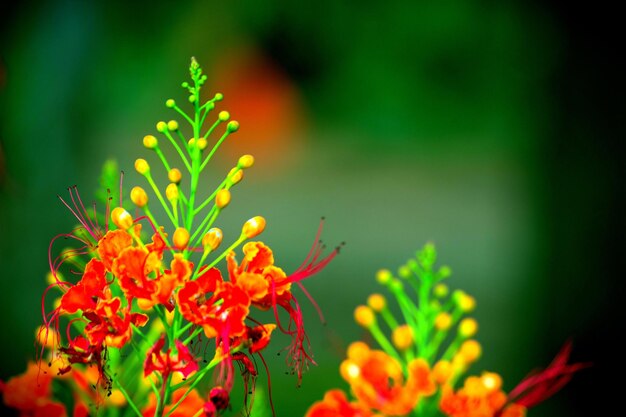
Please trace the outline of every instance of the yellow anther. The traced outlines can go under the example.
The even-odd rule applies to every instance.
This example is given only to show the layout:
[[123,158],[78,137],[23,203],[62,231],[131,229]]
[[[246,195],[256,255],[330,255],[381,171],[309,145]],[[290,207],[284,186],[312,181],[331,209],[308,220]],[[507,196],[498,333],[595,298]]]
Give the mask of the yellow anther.
[[41,345],[49,348],[53,348],[57,343],[60,340],[58,332],[54,328],[49,328],[43,325],[41,325],[36,329],[35,334],[37,342]]
[[401,325],[392,331],[392,341],[395,347],[400,350],[403,351],[409,348],[413,343],[413,333],[411,328],[407,325]]
[[201,138],[196,141],[196,143],[197,147],[201,150],[207,149],[206,148],[208,144],[207,140],[203,138]]
[[239,182],[243,179],[243,170],[242,170],[237,167],[231,169],[228,175],[228,178],[233,185],[238,183]]
[[157,131],[161,132],[165,132],[167,129],[167,124],[163,121],[159,121],[156,125],[156,127]]
[[442,298],[447,296],[449,292],[449,289],[447,285],[440,283],[434,287],[433,291],[435,296],[439,298]]
[[374,313],[370,307],[362,305],[356,308],[354,312],[354,316],[356,323],[363,327],[367,328],[374,324],[376,319]]
[[468,338],[474,336],[477,332],[478,328],[478,324],[476,320],[472,318],[465,318],[460,322],[459,327],[459,334],[463,337]]
[[123,207],[117,207],[112,210],[111,214],[111,218],[114,224],[120,229],[126,230],[133,226],[133,218]]
[[367,300],[367,303],[370,308],[376,312],[381,312],[386,306],[386,300],[384,296],[380,294],[376,293],[370,295]]
[[446,383],[452,375],[453,368],[450,362],[446,360],[440,360],[435,364],[433,368],[432,375],[434,379],[438,384],[442,385]]
[[231,199],[231,194],[229,190],[225,189],[221,189],[217,194],[215,199],[215,203],[218,208],[221,209],[225,207],[230,203]]
[[435,327],[439,330],[448,330],[452,324],[452,320],[451,315],[445,312],[442,312],[437,315],[435,319]]
[[150,170],[150,167],[148,163],[145,159],[140,158],[135,161],[135,167],[136,171],[142,175],[146,175]]
[[223,238],[223,233],[221,229],[217,228],[212,228],[203,236],[202,243],[206,251],[208,249],[213,250],[217,249],[221,243]]
[[246,169],[252,167],[254,163],[255,159],[252,155],[244,155],[239,158],[237,166],[242,169]]
[[173,131],[174,131],[178,130],[179,126],[178,122],[175,120],[170,120],[167,124],[167,126],[168,130]]
[[179,196],[179,190],[177,184],[173,183],[170,183],[166,188],[166,196],[168,200],[172,202],[178,200]]
[[189,232],[186,228],[178,227],[175,231],[173,237],[173,241],[174,245],[177,249],[182,250],[186,248],[189,242],[190,236]]
[[132,188],[130,195],[131,200],[136,206],[140,207],[144,207],[148,202],[148,196],[146,192],[143,188],[139,186],[136,186]]
[[266,224],[266,220],[261,216],[255,216],[244,223],[242,230],[242,234],[248,239],[255,237],[261,233],[262,233],[265,228]]
[[181,180],[182,178],[182,174],[180,170],[176,168],[173,168],[169,170],[168,174],[168,178],[170,182],[178,184]]
[[466,363],[472,363],[476,361],[480,356],[482,352],[481,346],[476,340],[470,339],[472,340],[467,340],[463,342],[459,350],[459,355],[464,359]]
[[158,141],[156,137],[152,135],[145,135],[143,139],[143,146],[149,149],[153,149],[157,147],[158,145]]
[[376,277],[377,281],[381,284],[385,285],[391,280],[392,276],[392,274],[389,270],[385,269],[382,269],[377,272]]

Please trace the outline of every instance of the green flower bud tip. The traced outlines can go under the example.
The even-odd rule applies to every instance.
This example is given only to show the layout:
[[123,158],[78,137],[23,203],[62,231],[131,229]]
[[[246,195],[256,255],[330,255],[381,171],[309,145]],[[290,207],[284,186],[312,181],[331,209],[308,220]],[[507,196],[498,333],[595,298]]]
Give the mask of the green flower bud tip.
[[220,101],[223,100],[223,94],[221,93],[216,93],[214,97],[215,102],[216,101]]
[[207,108],[209,112],[210,111],[214,109],[215,107],[215,106],[214,102],[210,102],[207,104]]
[[172,99],[168,99],[165,104],[167,108],[173,108],[175,105],[175,101]]
[[404,265],[400,267],[398,271],[399,276],[406,279],[410,277],[411,276],[411,272],[410,268],[406,265]]
[[447,266],[443,266],[439,269],[438,274],[441,279],[448,278],[452,273],[451,269]]
[[190,103],[194,103],[196,100],[196,99],[195,95],[190,95],[188,100],[189,100]]
[[163,121],[159,121],[156,125],[156,127],[157,131],[161,132],[165,132],[167,129],[167,124]]
[[391,291],[401,291],[403,290],[403,286],[402,282],[396,279],[394,279],[389,282],[389,287]]
[[175,131],[178,130],[178,126],[179,128],[178,122],[174,120],[170,120],[167,124],[167,128],[171,131]]
[[180,85],[184,88],[188,88],[189,87],[189,83],[188,82],[184,82]]
[[225,111],[223,111],[219,113],[218,117],[220,121],[224,122],[229,120],[230,116],[229,112]]
[[237,131],[239,128],[239,122],[235,121],[230,121],[227,126],[227,130],[229,133],[233,133]]

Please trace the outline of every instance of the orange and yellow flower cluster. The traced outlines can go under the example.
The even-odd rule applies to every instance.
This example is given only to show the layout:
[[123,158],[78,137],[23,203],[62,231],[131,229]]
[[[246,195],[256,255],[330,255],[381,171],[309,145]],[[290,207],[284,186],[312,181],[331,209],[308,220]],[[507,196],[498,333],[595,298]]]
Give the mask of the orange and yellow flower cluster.
[[[85,206],[75,187],[70,189],[69,200],[60,199],[80,223],[72,232],[57,236],[51,244],[49,286],[43,297],[44,324],[36,333],[40,342],[39,361],[28,365],[27,373],[0,384],[5,403],[25,416],[118,415],[120,406],[139,416],[216,416],[230,406],[230,393],[235,383],[237,365],[243,378],[245,392],[253,390],[257,373],[255,355],[265,364],[262,354],[276,328],[291,336],[288,363],[299,378],[312,360],[300,308],[292,290],[304,279],[320,271],[338,252],[337,248],[324,258],[318,232],[313,248],[300,268],[290,275],[276,265],[272,250],[262,242],[252,240],[265,230],[266,220],[259,215],[243,223],[241,232],[225,250],[217,252],[225,238],[223,231],[214,225],[219,214],[231,203],[231,189],[243,179],[243,172],[255,164],[252,155],[243,155],[213,192],[206,196],[200,185],[203,171],[223,141],[240,126],[223,110],[206,130],[205,121],[222,97],[219,93],[202,104],[201,88],[207,78],[193,58],[190,69],[192,83],[183,83],[194,110],[188,115],[170,98],[165,105],[178,113],[190,127],[191,137],[187,139],[177,121],[159,122],[155,128],[170,144],[179,158],[179,166],[172,165],[154,135],[145,136],[142,144],[153,153],[169,182],[163,189],[158,185],[147,159],[136,159],[135,169],[148,183],[151,193],[139,186],[133,187],[126,202],[120,185],[119,203],[112,207],[113,201],[108,190],[103,215]],[[58,239],[75,242],[77,247],[63,250],[60,256],[52,256]],[[159,203],[158,211],[166,220],[161,222],[149,202],[153,197]],[[225,124],[222,135],[210,146],[211,136]],[[59,295],[51,308],[47,296],[55,292]],[[223,259],[226,265],[225,275],[216,267]],[[58,400],[54,394],[64,390],[71,393]],[[243,243],[243,255],[238,262],[236,250]]]
[[[475,299],[462,291],[451,292],[443,282],[451,273],[448,267],[435,268],[436,252],[433,244],[427,244],[417,255],[398,270],[399,279],[387,270],[378,271],[377,279],[396,299],[401,320],[393,313],[383,294],[372,294],[365,305],[358,306],[354,312],[355,321],[367,330],[379,348],[374,348],[361,341],[354,342],[347,348],[347,358],[341,363],[340,374],[349,385],[354,400],[350,401],[343,391],[336,389],[328,391],[322,400],[311,405],[305,417],[389,417],[413,415],[421,416],[480,417],[524,417],[528,409],[547,398],[564,385],[575,371],[586,365],[567,363],[570,349],[568,344],[547,369],[525,379],[507,395],[503,390],[501,377],[496,373],[484,372],[479,376],[464,376],[481,355],[482,347],[474,337],[479,329],[476,320],[468,315],[475,309]],[[415,292],[416,298],[410,297],[408,292]],[[392,337],[387,337],[385,326]]]

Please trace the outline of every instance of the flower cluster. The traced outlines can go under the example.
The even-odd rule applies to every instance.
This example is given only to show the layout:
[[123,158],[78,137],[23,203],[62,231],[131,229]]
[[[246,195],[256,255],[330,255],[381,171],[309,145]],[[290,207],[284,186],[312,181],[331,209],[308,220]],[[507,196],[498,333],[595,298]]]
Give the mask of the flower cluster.
[[[49,284],[42,301],[44,323],[37,332],[40,349],[38,362],[29,364],[26,373],[0,384],[5,403],[27,416],[68,416],[105,415],[118,415],[120,406],[139,416],[216,416],[229,407],[237,368],[243,377],[247,405],[258,373],[256,357],[265,365],[262,354],[276,328],[292,338],[287,361],[300,382],[303,370],[312,362],[300,308],[292,290],[304,279],[323,269],[338,252],[338,247],[325,257],[320,239],[321,225],[310,253],[295,273],[287,274],[275,262],[272,250],[261,241],[253,241],[265,228],[266,220],[258,215],[245,222],[240,233],[225,250],[219,250],[225,234],[214,225],[219,214],[231,203],[231,189],[243,179],[244,171],[254,165],[254,157],[244,154],[211,194],[204,196],[200,177],[220,145],[240,127],[225,110],[205,129],[205,120],[223,98],[221,93],[202,103],[201,88],[207,78],[193,58],[190,66],[191,82],[182,83],[194,112],[187,114],[171,99],[165,103],[190,126],[191,135],[188,139],[177,121],[157,122],[156,129],[179,157],[179,164],[171,164],[155,135],[144,136],[143,145],[152,152],[169,183],[161,189],[147,159],[136,159],[135,170],[146,179],[151,194],[139,185],[129,191],[133,209],[124,201],[121,182],[118,205],[107,191],[104,215],[86,207],[75,187],[69,189],[69,199],[60,199],[80,223],[74,231],[57,236],[51,243]],[[75,247],[53,256],[57,241],[74,241]],[[57,299],[50,308],[48,297],[56,291]],[[216,267],[225,260],[226,275]],[[213,133],[223,130],[211,147]],[[148,201],[157,200],[157,212]],[[55,392],[69,393],[56,398]],[[241,256],[235,252],[243,244]]]
[[[568,364],[570,345],[566,345],[548,368],[526,378],[507,395],[503,390],[501,376],[492,372],[484,372],[479,376],[466,376],[471,365],[479,359],[483,348],[475,338],[478,328],[477,321],[468,315],[474,310],[476,303],[473,297],[459,290],[453,292],[442,282],[452,274],[448,267],[435,268],[436,252],[433,244],[428,244],[399,269],[397,278],[388,269],[377,272],[377,279],[396,299],[401,320],[393,312],[382,294],[370,294],[366,305],[357,306],[354,313],[355,321],[367,330],[379,348],[374,348],[361,341],[354,342],[347,348],[347,357],[340,365],[340,374],[349,385],[355,401],[350,401],[342,390],[336,389],[328,391],[322,400],[311,405],[305,417],[383,417],[415,415],[423,416],[478,417],[524,417],[527,410],[550,396],[568,382],[572,375],[586,364]],[[382,327],[389,328],[391,338],[387,337]],[[409,295],[410,291],[415,293],[415,299]]]

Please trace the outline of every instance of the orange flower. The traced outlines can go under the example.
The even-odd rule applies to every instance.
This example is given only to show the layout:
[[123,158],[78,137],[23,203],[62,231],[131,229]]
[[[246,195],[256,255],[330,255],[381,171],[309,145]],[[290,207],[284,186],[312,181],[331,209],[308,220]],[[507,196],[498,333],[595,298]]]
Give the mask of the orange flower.
[[[202,410],[205,404],[205,400],[200,396],[196,390],[193,390],[169,416],[172,417],[184,417],[195,416],[199,410]],[[147,405],[143,408],[142,413],[144,417],[153,417],[155,414],[157,403],[155,393],[151,393]],[[185,393],[187,391],[187,387],[183,387],[172,394],[170,405],[166,405],[163,410],[163,415],[168,415],[174,404],[176,404]]]
[[120,229],[119,230],[109,231],[99,240],[97,250],[101,260],[107,270],[111,271],[114,259],[118,257],[123,250],[132,245],[132,238],[130,234],[124,230]]
[[305,417],[373,417],[373,413],[366,407],[359,403],[349,403],[346,396],[343,391],[336,389],[326,392],[322,401],[319,401],[313,404],[308,410]]
[[110,297],[110,293],[106,289],[107,285],[106,278],[106,273],[104,263],[94,258],[92,258],[87,264],[81,280],[75,285],[71,286],[61,299],[60,310],[63,313],[71,314],[81,310],[87,312],[95,310],[98,299],[105,299]]
[[171,372],[180,372],[185,379],[193,372],[198,370],[198,366],[196,361],[187,348],[178,340],[175,341],[177,354],[172,356],[171,348],[165,353],[161,352],[166,342],[163,334],[161,337],[147,353],[144,365],[144,377],[155,371],[161,372],[164,381]]
[[0,391],[3,395],[4,403],[8,406],[19,410],[21,416],[48,417],[66,417],[67,413],[63,404],[53,401],[51,397],[52,394],[51,385],[53,377],[47,373],[41,372],[37,364],[30,362],[26,370],[23,374],[13,377],[6,382],[0,381]]
[[408,365],[408,377],[406,381],[400,363],[381,350],[371,350],[364,342],[354,342],[348,349],[348,359],[341,364],[341,374],[351,386],[354,396],[363,404],[388,416],[404,416],[414,409],[422,395],[431,395],[435,392],[436,387],[430,373],[428,364],[422,359],[412,360]]
[[131,324],[139,327],[144,326],[148,319],[148,316],[138,313],[130,313],[130,307],[122,308],[120,298],[116,297],[110,300],[101,300],[93,313],[85,313],[84,316],[90,321],[85,328],[85,333],[91,344],[95,345],[99,345],[106,341],[107,346],[119,348],[123,346],[130,340],[132,333]]
[[442,395],[440,405],[440,409],[446,414],[452,417],[521,417],[525,416],[525,408],[518,405],[513,405],[505,407],[507,400],[506,394],[501,389],[502,381],[499,375],[494,373],[484,372],[481,377],[471,376],[466,379],[463,387],[456,392],[448,385],[442,386]]

